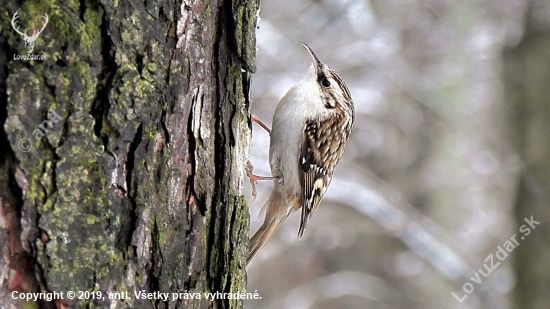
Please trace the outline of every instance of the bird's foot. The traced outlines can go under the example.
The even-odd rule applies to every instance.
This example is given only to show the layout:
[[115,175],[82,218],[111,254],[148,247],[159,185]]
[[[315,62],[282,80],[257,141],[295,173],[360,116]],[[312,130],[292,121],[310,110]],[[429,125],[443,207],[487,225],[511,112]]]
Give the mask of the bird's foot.
[[245,169],[247,177],[248,177],[250,182],[252,191],[251,194],[253,198],[253,203],[252,201],[253,204],[255,200],[257,195],[256,185],[258,181],[265,180],[276,180],[279,178],[272,176],[261,176],[253,174],[254,167],[253,166],[250,161],[247,161],[247,165]]
[[259,125],[266,130],[269,134],[271,133],[271,129],[260,120],[256,115],[252,114],[251,117],[252,122],[253,122]]

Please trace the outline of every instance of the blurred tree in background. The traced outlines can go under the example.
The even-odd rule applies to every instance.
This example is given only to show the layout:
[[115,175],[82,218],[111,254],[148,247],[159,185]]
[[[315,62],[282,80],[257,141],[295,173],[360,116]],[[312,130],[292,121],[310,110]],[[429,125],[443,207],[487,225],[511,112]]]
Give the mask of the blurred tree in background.
[[[550,215],[550,127],[550,3],[541,1],[531,1],[525,12],[524,23],[525,31],[520,43],[507,49],[504,54],[505,68],[504,72],[506,100],[509,104],[509,114],[513,141],[521,159],[522,165],[521,173],[518,177],[516,207],[515,213],[518,225],[525,224],[522,218],[533,216],[547,222]],[[542,224],[540,230],[528,237],[516,252],[515,269],[517,280],[515,291],[515,308],[550,308],[550,226]]]

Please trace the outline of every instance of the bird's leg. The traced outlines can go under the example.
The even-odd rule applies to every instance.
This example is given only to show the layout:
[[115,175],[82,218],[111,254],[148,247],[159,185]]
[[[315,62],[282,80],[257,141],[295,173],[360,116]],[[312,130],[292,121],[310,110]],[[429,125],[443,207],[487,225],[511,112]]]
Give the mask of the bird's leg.
[[[279,179],[277,177],[269,176],[261,176],[253,174],[253,170],[254,168],[250,161],[247,161],[246,174],[250,181],[252,192],[251,192],[254,202],[257,194],[256,185],[256,183],[261,180],[275,180]],[[258,118],[255,114],[251,114],[251,121],[259,125],[264,129],[270,134],[271,134],[271,129]]]
[[260,120],[256,115],[252,114],[251,116],[251,120],[262,127],[263,128],[270,134],[271,133],[271,129]]
[[254,167],[253,166],[250,161],[247,161],[247,165],[245,169],[247,177],[249,178],[252,190],[251,195],[252,193],[253,201],[254,203],[257,194],[256,185],[257,182],[261,180],[277,180],[278,178],[279,177],[269,176],[261,176],[253,174]]

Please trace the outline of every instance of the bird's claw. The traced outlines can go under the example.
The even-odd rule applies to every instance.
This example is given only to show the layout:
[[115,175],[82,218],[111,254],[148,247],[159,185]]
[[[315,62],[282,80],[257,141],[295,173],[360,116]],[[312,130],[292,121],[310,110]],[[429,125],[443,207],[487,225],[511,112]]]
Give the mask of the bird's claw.
[[259,125],[270,134],[271,134],[271,129],[264,123],[254,114],[252,114],[251,117],[252,122],[253,122]]
[[279,178],[272,176],[260,176],[253,174],[254,167],[253,166],[250,161],[247,161],[247,165],[245,169],[247,177],[248,177],[251,185],[251,191],[252,199],[253,197],[252,203],[254,203],[257,195],[256,184],[261,180],[275,180],[279,179]]
[[245,169],[247,177],[248,177],[250,182],[251,188],[252,193],[251,191],[252,199],[253,197],[252,203],[254,203],[257,195],[256,184],[258,181],[257,177],[253,173],[254,168],[250,161],[247,161],[247,165]]

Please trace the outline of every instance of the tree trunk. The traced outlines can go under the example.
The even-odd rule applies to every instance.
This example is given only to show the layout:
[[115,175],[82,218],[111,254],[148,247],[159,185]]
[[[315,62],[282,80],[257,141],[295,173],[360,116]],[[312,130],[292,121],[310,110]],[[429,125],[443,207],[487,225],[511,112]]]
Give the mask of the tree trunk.
[[[204,293],[246,293],[246,258],[248,238],[248,208],[242,195],[243,171],[248,152],[250,135],[249,108],[249,72],[254,72],[257,0],[164,2],[84,1],[77,2],[53,1],[25,3],[20,7],[3,0],[4,25],[19,9],[19,30],[40,28],[46,12],[50,21],[36,40],[33,55],[45,55],[45,60],[13,60],[27,53],[22,39],[11,26],[2,28],[0,64],[0,118],[1,122],[0,195],[1,211],[0,238],[3,261],[0,296],[2,305],[29,308],[185,308],[242,308],[242,300],[218,294],[212,301]],[[24,301],[12,298],[26,292],[64,292],[59,300]],[[169,292],[167,302],[157,293],[152,299],[141,299],[135,292]],[[70,298],[69,291],[76,292],[75,299]],[[181,298],[201,298],[172,300],[175,295]]]
[[523,163],[522,173],[518,186],[518,197],[516,203],[516,213],[518,229],[523,225],[531,229],[525,218],[539,222],[540,224],[532,223],[533,228],[529,234],[521,233],[521,244],[515,252],[515,264],[517,279],[515,294],[515,308],[547,308],[550,303],[550,248],[542,244],[550,244],[549,208],[550,176],[550,90],[549,86],[550,74],[550,32],[547,26],[541,27],[541,17],[535,18],[538,13],[550,9],[550,5],[529,1],[531,8],[527,10],[525,35],[517,46],[506,51],[505,56],[505,69],[506,95],[511,107],[511,121],[513,125],[514,141]]

